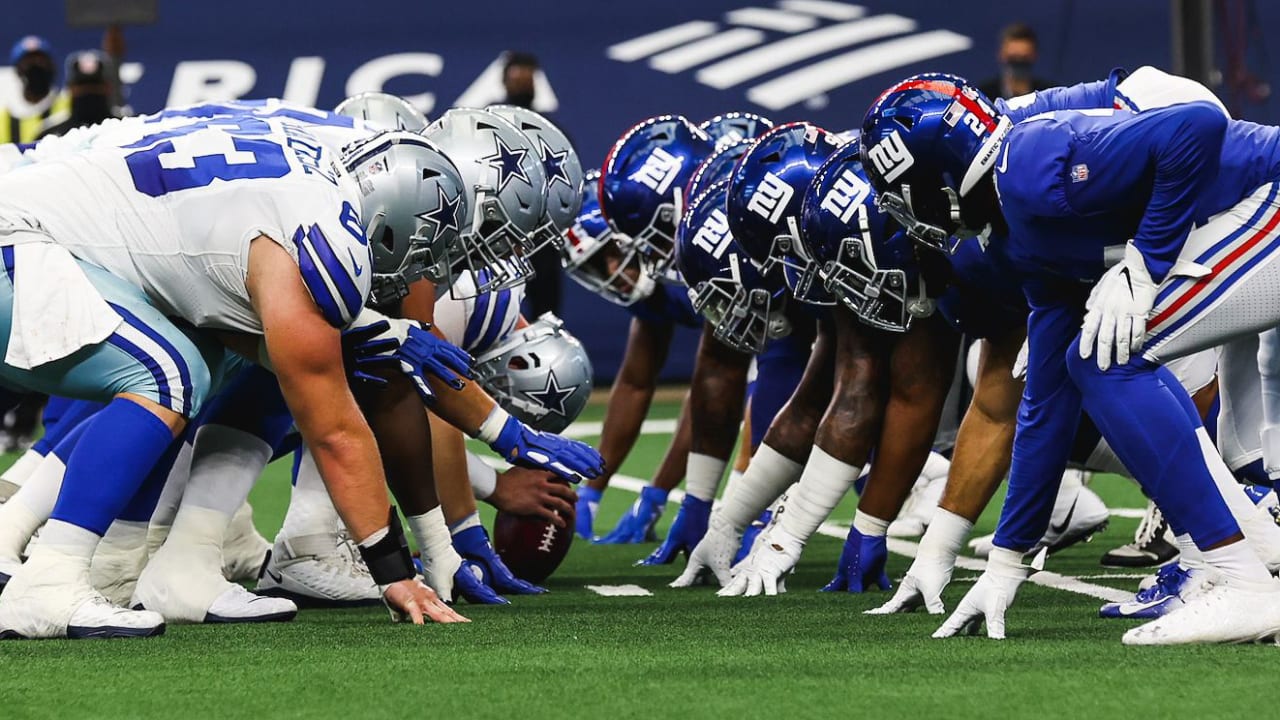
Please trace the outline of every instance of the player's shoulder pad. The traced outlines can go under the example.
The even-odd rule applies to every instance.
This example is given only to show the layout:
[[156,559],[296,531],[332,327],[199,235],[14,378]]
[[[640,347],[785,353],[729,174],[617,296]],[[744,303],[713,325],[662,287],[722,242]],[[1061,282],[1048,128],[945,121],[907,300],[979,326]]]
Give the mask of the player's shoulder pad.
[[1074,134],[1069,124],[1063,122],[1056,111],[1030,118],[1014,126],[1006,139],[995,164],[995,183],[1005,212],[1037,216],[1055,216],[1070,210],[1065,197],[1064,182]]

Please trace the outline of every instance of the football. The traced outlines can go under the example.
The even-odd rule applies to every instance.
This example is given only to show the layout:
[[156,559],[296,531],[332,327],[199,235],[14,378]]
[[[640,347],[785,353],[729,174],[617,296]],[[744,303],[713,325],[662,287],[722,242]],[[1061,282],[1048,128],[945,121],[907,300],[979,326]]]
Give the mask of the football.
[[494,522],[493,543],[498,556],[517,577],[532,583],[541,583],[557,569],[566,556],[573,539],[573,519],[568,517],[566,527],[560,528],[545,520],[533,517],[519,516],[499,511]]

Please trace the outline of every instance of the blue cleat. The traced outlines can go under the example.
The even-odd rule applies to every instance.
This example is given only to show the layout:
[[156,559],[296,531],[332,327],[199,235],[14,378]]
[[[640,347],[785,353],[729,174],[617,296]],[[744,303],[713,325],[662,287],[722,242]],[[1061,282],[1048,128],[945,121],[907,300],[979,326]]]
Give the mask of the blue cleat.
[[671,564],[682,550],[688,556],[706,533],[712,507],[712,502],[686,495],[683,500],[666,538],[656,550],[637,564],[647,566]]
[[865,536],[855,528],[851,527],[843,548],[835,575],[831,581],[820,590],[824,592],[841,592],[860,593],[874,586],[882,590],[889,590],[892,586],[886,574],[887,554],[887,538],[883,536]]
[[771,510],[765,509],[758,518],[749,525],[743,533],[739,549],[733,560],[733,565],[736,565],[747,557],[757,537],[769,523],[772,518]]
[[[472,568],[479,571],[483,583],[498,593],[521,595],[545,594],[546,589],[518,578],[511,572],[497,555],[483,526],[476,525],[453,535],[453,546],[465,561],[462,570],[467,569],[468,561]],[[455,582],[460,574],[455,573]]]
[[1191,573],[1175,562],[1162,566],[1158,571],[1155,584],[1138,592],[1133,599],[1125,602],[1104,604],[1099,610],[1099,618],[1143,619],[1148,620],[1158,618],[1183,606],[1180,592],[1191,577]]
[[577,490],[578,498],[575,510],[575,531],[580,538],[590,541],[595,539],[593,528],[594,518],[602,497],[602,491],[582,484]]
[[640,496],[620,519],[614,529],[607,535],[594,541],[599,544],[634,544],[659,541],[655,531],[656,524],[661,517],[668,497],[668,491],[651,486],[646,486],[641,491]]

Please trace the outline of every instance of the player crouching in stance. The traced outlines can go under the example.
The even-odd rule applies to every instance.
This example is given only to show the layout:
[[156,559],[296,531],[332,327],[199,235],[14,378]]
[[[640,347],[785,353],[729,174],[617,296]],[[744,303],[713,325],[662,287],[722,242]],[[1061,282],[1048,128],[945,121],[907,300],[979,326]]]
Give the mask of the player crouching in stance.
[[[5,360],[0,375],[7,383],[52,394],[107,401],[68,458],[66,477],[41,541],[10,581],[0,601],[0,633],[10,637],[116,637],[157,635],[165,629],[160,614],[114,607],[89,586],[89,560],[107,527],[139,494],[152,471],[176,446],[175,439],[210,394],[218,355],[215,334],[242,347],[261,345],[302,435],[312,447],[330,493],[395,618],[463,621],[415,577],[402,531],[388,502],[376,444],[347,387],[339,331],[361,310],[369,291],[370,251],[359,217],[360,196],[353,179],[298,127],[279,122],[246,119],[240,122],[198,123],[153,133],[125,146],[98,148],[16,172],[0,180],[4,198],[2,307]],[[107,233],[101,217],[117,218]],[[55,337],[40,328],[60,328]]]
[[1086,410],[1115,451],[1178,532],[1188,532],[1207,565],[1182,609],[1124,633],[1125,644],[1244,642],[1273,637],[1280,631],[1280,587],[1245,539],[1219,488],[1235,480],[1212,445],[1189,398],[1162,363],[1203,349],[1251,338],[1280,322],[1280,285],[1276,281],[1274,224],[1279,130],[1227,119],[1213,103],[1195,102],[1137,113],[1122,110],[1050,112],[1015,125],[974,88],[954,76],[928,75],[907,79],[886,91],[870,109],[863,125],[863,162],[881,201],[924,246],[944,250],[951,235],[1006,251],[1029,303],[1027,375],[1014,442],[1009,490],[986,571],[935,636],[976,631],[985,619],[990,637],[1004,638],[1004,614],[1028,572],[1021,555],[1043,535],[1081,411]]

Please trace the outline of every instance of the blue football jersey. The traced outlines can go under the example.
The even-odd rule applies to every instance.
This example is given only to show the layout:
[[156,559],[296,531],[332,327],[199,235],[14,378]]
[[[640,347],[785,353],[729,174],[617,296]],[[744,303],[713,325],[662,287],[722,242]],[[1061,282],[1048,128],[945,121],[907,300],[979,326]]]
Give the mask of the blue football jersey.
[[694,310],[685,287],[681,285],[663,283],[659,283],[652,294],[644,300],[627,306],[626,310],[640,320],[660,325],[679,325],[687,327],[701,327],[702,319]]

